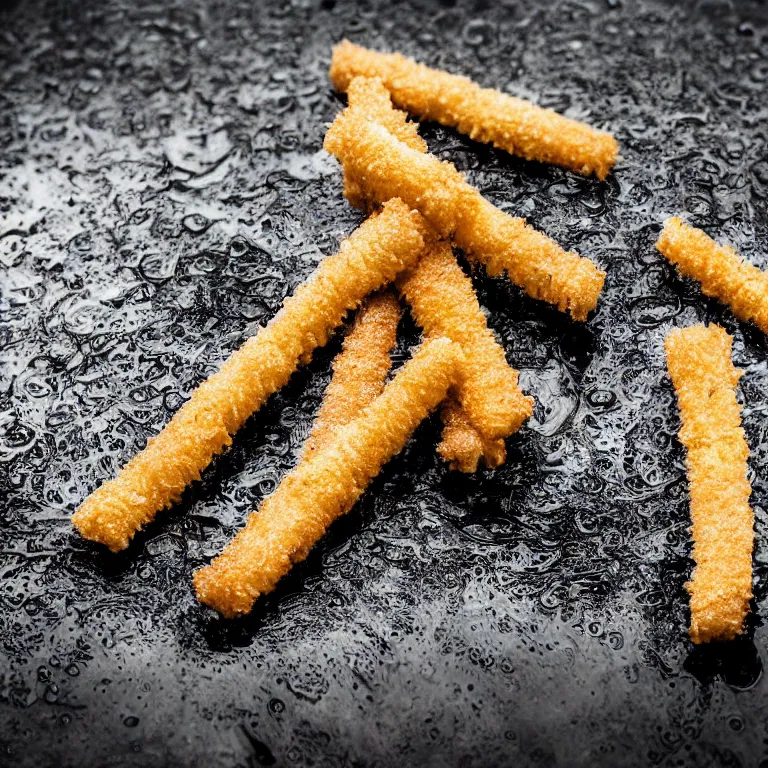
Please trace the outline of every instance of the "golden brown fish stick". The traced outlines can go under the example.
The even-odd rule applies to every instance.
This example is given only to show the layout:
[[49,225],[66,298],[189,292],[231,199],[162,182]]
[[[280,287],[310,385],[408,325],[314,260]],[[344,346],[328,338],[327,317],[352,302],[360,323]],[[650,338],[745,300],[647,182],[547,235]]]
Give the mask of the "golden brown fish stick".
[[305,457],[309,457],[329,442],[338,427],[348,423],[354,418],[382,392],[391,366],[390,354],[396,342],[401,310],[398,300],[389,290],[368,298],[360,310],[352,329],[345,339],[342,350],[333,362],[333,375],[326,392],[311,433],[304,446]]
[[441,401],[459,373],[461,347],[446,339],[436,339],[426,342],[385,387],[382,393],[355,420],[340,428],[326,445],[298,466],[263,503],[259,512],[251,514],[245,527],[211,564],[195,573],[194,582],[199,599],[225,616],[232,617],[248,613],[258,596],[272,591],[279,579],[289,571],[293,563],[303,560],[331,523],[348,511],[388,460],[402,449],[414,429]]
[[619,147],[613,135],[494,89],[483,88],[467,78],[429,68],[399,54],[384,54],[357,46],[346,40],[334,47],[330,76],[336,88],[344,93],[356,76],[381,78],[398,106],[423,119],[432,120],[457,129],[474,140],[486,143],[527,159],[556,164],[586,175],[594,173],[602,181],[616,162]]
[[[440,409],[444,425],[443,438],[438,451],[454,470],[473,473],[482,457],[490,469],[504,463],[506,453],[503,438],[512,433],[529,414],[529,404],[517,386],[518,373],[507,366],[503,350],[490,334],[470,281],[456,263],[449,246],[445,242],[434,244],[400,284],[401,291],[406,285],[416,320],[430,335],[443,335],[461,343],[472,370],[465,383],[463,394],[469,398],[466,405],[470,410],[463,414],[461,404],[452,398]],[[405,113],[393,108],[388,92],[380,80],[357,78],[348,87],[349,104],[386,128],[410,147],[426,153],[427,148],[414,123],[407,122]],[[345,188],[348,198],[351,193],[362,207],[370,207],[372,201],[366,199],[363,185],[358,184],[345,172]],[[488,429],[488,406],[496,411],[496,422],[501,411],[502,429]],[[477,392],[483,392],[482,399],[486,407],[477,404]],[[487,428],[478,432],[473,421]],[[493,360],[487,370],[480,364]]]
[[715,297],[730,307],[735,315],[745,321],[752,321],[768,334],[768,274],[746,261],[731,247],[719,245],[703,231],[688,225],[679,218],[671,218],[666,221],[662,232],[656,244],[657,249],[671,262],[676,265],[681,273],[698,281],[707,296]]
[[466,412],[455,397],[450,395],[441,406],[441,417],[443,424],[442,440],[438,447],[438,453],[448,464],[451,469],[473,474],[477,469],[481,457],[488,469],[493,469],[503,464],[506,459],[506,447],[503,439],[484,439],[471,422]]
[[158,436],[149,440],[146,448],[129,462],[114,480],[108,481],[87,498],[72,520],[84,537],[106,544],[113,552],[125,548],[136,531],[152,520],[157,512],[178,500],[185,487],[199,476],[215,455],[231,443],[231,437],[271,394],[284,385],[303,359],[307,358],[316,347],[325,343],[331,331],[340,324],[346,312],[359,304],[366,295],[384,285],[419,258],[424,246],[423,219],[399,200],[391,200],[379,215],[369,218],[340,248],[339,252],[323,260],[312,277],[289,298],[273,321],[234,353],[215,374],[202,383]]
[[698,325],[670,333],[664,341],[668,367],[677,394],[682,423],[680,439],[686,449],[692,526],[694,569],[691,581],[686,585],[690,598],[691,619],[690,636],[694,643],[731,639],[742,632],[752,593],[752,562],[754,516],[749,501],[751,490],[747,475],[748,449],[741,423],[741,410],[734,391],[742,372],[733,366],[731,359],[732,338],[720,327]]
[[412,308],[414,317],[428,337],[444,336],[460,344],[465,355],[466,365],[463,382],[456,390],[458,398],[472,424],[484,439],[504,438],[516,431],[533,412],[533,399],[524,395],[518,385],[518,372],[508,365],[504,352],[489,329],[470,280],[457,263],[448,243],[440,240],[428,244],[418,263],[398,276],[397,285],[402,295]]
[[510,279],[532,296],[555,305],[562,311],[569,310],[575,319],[583,320],[596,305],[606,275],[589,260],[564,250],[549,238],[528,226],[523,219],[514,218],[496,208],[479,194],[452,165],[410,147],[396,138],[378,123],[354,108],[347,108],[336,119],[326,135],[324,147],[340,160],[348,173],[366,187],[366,192],[381,203],[396,195],[421,212],[442,237],[454,240],[471,257],[484,262],[490,274],[496,275],[506,271]]

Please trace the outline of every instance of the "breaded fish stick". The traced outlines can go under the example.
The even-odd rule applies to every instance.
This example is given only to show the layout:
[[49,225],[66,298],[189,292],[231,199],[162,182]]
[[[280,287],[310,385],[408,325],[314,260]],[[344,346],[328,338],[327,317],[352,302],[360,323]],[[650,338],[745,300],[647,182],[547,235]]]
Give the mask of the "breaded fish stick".
[[354,418],[382,392],[391,366],[390,354],[396,342],[398,325],[401,314],[399,302],[390,290],[370,297],[361,307],[352,329],[345,339],[342,350],[333,362],[333,374],[311,433],[304,446],[304,455],[308,458],[329,442],[338,427],[348,423]]
[[397,196],[420,211],[441,236],[455,241],[470,257],[483,261],[492,276],[506,271],[510,279],[533,297],[554,304],[562,311],[569,310],[575,319],[583,320],[596,305],[606,275],[589,260],[564,250],[552,240],[528,226],[523,219],[512,217],[496,208],[467,183],[454,166],[410,147],[396,138],[378,123],[354,108],[347,108],[336,119],[326,135],[325,149],[336,156],[350,175],[365,186],[366,192],[380,203]]
[[745,321],[751,321],[768,334],[768,274],[746,261],[732,247],[719,245],[701,230],[690,226],[678,218],[671,218],[666,221],[662,232],[656,244],[657,249],[671,262],[676,265],[681,273],[698,281],[704,294],[718,299],[729,306],[737,317]]
[[[410,303],[416,320],[429,336],[445,336],[460,343],[470,367],[463,389],[458,395],[468,413],[462,413],[462,406],[451,397],[440,410],[444,423],[443,440],[437,450],[453,469],[468,472],[476,471],[479,460],[484,457],[486,465],[493,469],[503,463],[506,453],[503,438],[516,431],[532,410],[532,401],[522,395],[517,384],[518,374],[507,365],[504,352],[490,333],[469,279],[458,266],[448,244],[443,241],[430,245],[422,258],[399,282],[400,289]],[[392,107],[390,96],[380,80],[357,78],[348,87],[349,105],[383,126],[413,149],[426,153],[428,147],[419,135],[416,124],[407,121],[405,113]],[[350,173],[345,173],[345,190],[363,207],[370,207],[374,201],[367,200],[363,185],[358,185]]]
[[303,560],[331,523],[349,510],[388,460],[402,449],[414,429],[438,405],[457,376],[461,353],[460,347],[445,338],[427,341],[385,387],[382,393],[355,420],[340,428],[326,445],[299,465],[264,502],[259,512],[251,514],[245,526],[212,564],[194,573],[194,583],[198,598],[228,618],[248,613],[258,596],[272,591],[279,579],[289,571],[293,563]]
[[114,551],[125,548],[136,531],[153,519],[156,513],[179,499],[184,488],[198,477],[215,455],[231,443],[231,437],[271,394],[284,385],[298,366],[316,347],[325,343],[331,331],[340,324],[346,312],[359,304],[366,295],[384,285],[419,258],[424,246],[424,227],[421,217],[399,200],[391,200],[378,215],[370,218],[343,244],[337,253],[323,260],[312,277],[289,298],[273,321],[247,342],[224,363],[221,370],[202,383],[159,435],[148,442],[147,447],[127,464],[114,480],[107,482],[88,497],[72,519],[84,537],[103,543]]
[[752,593],[752,562],[754,517],[749,502],[751,490],[747,475],[748,449],[741,423],[741,410],[734,391],[742,372],[733,366],[731,359],[732,338],[720,327],[698,325],[670,333],[664,341],[668,367],[677,394],[682,423],[680,439],[686,449],[692,524],[693,556],[696,563],[691,580],[686,586],[690,596],[691,623],[690,636],[694,643],[731,639],[742,632]]
[[441,406],[441,417],[443,424],[442,440],[438,447],[438,453],[448,464],[451,469],[474,474],[482,457],[488,469],[493,469],[503,464],[506,459],[506,448],[503,438],[484,439],[471,422],[466,412],[455,397],[450,395]]
[[465,355],[466,365],[463,382],[456,391],[459,400],[472,424],[484,439],[504,438],[516,431],[533,412],[533,399],[522,394],[518,384],[518,372],[508,365],[504,352],[489,329],[470,280],[458,264],[447,241],[439,240],[428,244],[419,262],[397,278],[397,285],[402,295],[412,308],[414,317],[428,337],[444,336],[460,344]]
[[601,180],[605,178],[616,161],[619,146],[612,135],[519,98],[512,97],[497,90],[483,88],[467,78],[429,68],[399,54],[384,54],[366,49],[344,40],[334,48],[330,76],[335,88],[344,93],[356,76],[381,78],[398,106],[423,119],[436,121],[456,129],[477,141],[491,144],[510,153],[528,159],[560,165],[585,175],[595,174]]

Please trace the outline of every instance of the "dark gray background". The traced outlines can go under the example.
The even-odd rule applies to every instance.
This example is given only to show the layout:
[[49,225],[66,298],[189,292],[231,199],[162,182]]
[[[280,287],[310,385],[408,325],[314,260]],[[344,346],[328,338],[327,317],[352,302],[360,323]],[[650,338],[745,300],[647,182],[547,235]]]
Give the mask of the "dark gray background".
[[[652,247],[664,218],[679,212],[768,269],[767,11],[752,3],[566,2],[204,2],[19,2],[0,11],[0,765],[22,766],[766,765],[766,632],[758,617],[742,642],[694,651],[687,639],[688,512],[675,401],[664,367],[662,341],[667,329],[703,320],[720,322],[735,336],[757,521],[755,613],[766,614],[767,339],[677,277]],[[451,474],[435,459],[436,420],[424,426],[353,511],[246,621],[222,622],[195,603],[190,574],[214,555],[294,463],[328,379],[337,339],[254,419],[173,511],[162,515],[124,554],[111,555],[74,535],[68,518],[80,501],[156,433],[198,382],[276,311],[282,300],[362,219],[342,198],[340,171],[320,149],[325,128],[343,103],[326,80],[331,44],[344,36],[376,48],[396,49],[616,132],[622,148],[615,174],[604,183],[500,154],[435,125],[422,126],[432,151],[455,162],[490,199],[607,268],[606,289],[595,317],[579,326],[502,281],[475,274],[477,291],[526,390],[537,397],[535,417],[509,444],[509,462],[498,471],[467,478]],[[398,363],[418,336],[406,317]]]

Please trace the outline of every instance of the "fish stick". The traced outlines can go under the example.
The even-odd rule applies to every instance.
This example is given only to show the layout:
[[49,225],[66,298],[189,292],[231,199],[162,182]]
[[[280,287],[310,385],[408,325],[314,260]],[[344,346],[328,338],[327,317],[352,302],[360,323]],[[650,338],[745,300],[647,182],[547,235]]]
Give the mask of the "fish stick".
[[655,247],[686,276],[693,278],[700,283],[704,294],[716,298],[730,307],[735,315],[746,322],[753,321],[763,332],[768,333],[768,274],[746,261],[732,247],[719,245],[704,232],[685,223],[679,218],[674,217],[667,220]]
[[289,571],[293,563],[303,560],[331,523],[349,510],[388,460],[401,450],[416,427],[444,398],[448,389],[459,375],[461,348],[446,338],[427,341],[385,387],[382,393],[354,420],[337,431],[325,446],[298,465],[263,503],[259,512],[252,513],[243,529],[212,563],[194,574],[194,583],[198,598],[228,618],[248,613],[259,595],[272,591],[279,579]]
[[333,85],[344,93],[356,76],[381,78],[398,106],[422,119],[433,120],[454,128],[476,141],[487,143],[526,159],[556,164],[585,175],[595,174],[600,180],[605,179],[617,159],[618,144],[611,134],[493,89],[483,88],[467,78],[427,67],[399,54],[385,54],[369,50],[345,40],[334,47],[330,75]]
[[[458,266],[448,244],[443,241],[428,246],[420,261],[399,282],[400,291],[410,303],[416,320],[429,336],[445,336],[460,343],[470,366],[462,392],[457,393],[458,399],[450,399],[440,410],[444,425],[443,438],[438,451],[454,470],[473,473],[482,457],[491,469],[504,463],[506,453],[503,438],[516,431],[532,411],[532,400],[524,397],[518,386],[518,373],[508,366],[503,350],[490,333],[469,279]],[[426,144],[419,135],[416,125],[407,121],[405,113],[392,107],[390,96],[380,80],[357,78],[348,85],[349,105],[384,126],[407,145],[421,152],[427,152]],[[349,173],[345,173],[345,187],[367,208],[373,203],[365,197],[363,185],[357,183]]]
[[503,438],[491,439],[483,438],[473,424],[455,396],[449,396],[441,407],[441,417],[443,425],[442,439],[438,447],[438,453],[448,464],[451,469],[466,473],[476,473],[481,457],[488,469],[495,469],[506,461],[506,448]]
[[749,503],[751,488],[747,476],[748,449],[741,423],[741,410],[736,398],[735,389],[742,372],[734,367],[731,358],[732,338],[721,327],[698,325],[669,333],[665,342],[667,365],[677,394],[681,418],[680,440],[686,448],[692,525],[694,569],[691,580],[686,586],[690,596],[691,623],[689,633],[694,643],[731,639],[742,632],[752,593],[752,563],[754,515]]
[[396,342],[398,325],[401,314],[400,304],[392,291],[385,291],[368,299],[360,310],[352,329],[344,341],[342,351],[334,360],[332,378],[304,449],[304,456],[309,457],[329,442],[338,427],[350,422],[354,418],[382,392],[391,366],[390,354]]
[[605,273],[589,260],[564,250],[551,239],[528,226],[524,219],[511,217],[484,199],[451,164],[414,149],[398,139],[378,123],[353,107],[348,107],[336,119],[326,134],[324,148],[339,159],[347,172],[364,185],[368,193],[380,203],[396,195],[418,210],[442,237],[454,241],[472,258],[484,262],[490,275],[506,272],[510,279],[534,298],[546,301],[571,314],[575,320],[584,320],[595,307],[603,285]]
[[465,355],[466,365],[462,384],[457,389],[457,397],[472,424],[484,439],[504,438],[516,431],[533,412],[533,399],[524,395],[518,385],[519,373],[508,365],[504,351],[489,329],[470,280],[458,264],[447,242],[440,240],[428,244],[418,263],[397,277],[397,287],[412,309],[415,319],[428,337],[444,336],[460,344]]
[[325,343],[331,331],[341,323],[346,312],[359,304],[366,295],[387,283],[418,259],[424,247],[424,227],[420,216],[398,200],[391,200],[378,215],[370,218],[342,245],[337,253],[323,260],[312,277],[289,298],[275,318],[229,358],[218,372],[201,384],[163,430],[111,480],[92,493],[73,516],[73,523],[85,537],[104,544],[114,551],[125,548],[136,531],[151,521],[157,512],[178,500],[187,485],[196,480],[215,455],[231,443],[231,437],[268,397],[286,383],[301,361],[306,360],[315,348]]

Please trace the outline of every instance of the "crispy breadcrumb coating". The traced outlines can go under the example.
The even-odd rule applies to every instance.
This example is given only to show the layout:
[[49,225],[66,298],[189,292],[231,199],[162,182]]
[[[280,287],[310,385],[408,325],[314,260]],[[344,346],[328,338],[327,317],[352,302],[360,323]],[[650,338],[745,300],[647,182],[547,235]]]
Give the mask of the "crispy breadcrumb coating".
[[719,245],[704,232],[687,224],[677,217],[667,220],[656,244],[657,249],[685,275],[698,281],[707,296],[715,297],[730,307],[736,316],[745,321],[752,321],[768,334],[768,274],[746,261],[732,247]]
[[[368,81],[362,78],[350,83],[347,92],[349,105],[386,128],[391,133],[410,147],[421,152],[428,152],[426,142],[419,136],[417,124],[409,121],[405,112],[393,108],[389,93],[380,80]],[[371,210],[376,207],[376,201],[369,198],[363,185],[345,170],[344,175],[344,196],[355,207]]]
[[396,342],[397,329],[401,314],[399,302],[391,291],[386,291],[368,298],[360,310],[352,329],[345,339],[342,350],[333,362],[333,373],[311,433],[304,446],[305,457],[309,457],[329,442],[338,427],[348,423],[354,418],[382,392],[391,366],[390,354]]
[[332,330],[342,322],[344,315],[372,291],[393,280],[396,274],[415,263],[424,248],[424,226],[421,217],[399,200],[392,200],[342,243],[338,253],[323,260],[312,277],[289,298],[273,321],[228,358],[220,370],[202,383],[163,430],[111,480],[92,493],[73,516],[73,523],[85,537],[104,544],[114,551],[125,548],[136,531],[152,520],[157,512],[178,500],[187,485],[198,479],[215,455],[231,443],[231,437],[271,394],[284,385],[302,360],[306,360],[316,347],[324,344]]
[[524,219],[514,218],[496,208],[482,197],[451,164],[422,153],[399,140],[362,111],[349,107],[338,116],[326,135],[324,147],[341,161],[347,173],[365,187],[367,193],[380,203],[396,195],[418,210],[442,237],[455,241],[470,257],[483,261],[492,276],[504,272],[531,296],[554,304],[562,311],[569,310],[575,320],[583,320],[596,305],[606,275],[589,260],[564,250],[552,240],[527,225]]
[[457,389],[457,396],[471,423],[485,440],[504,438],[517,431],[533,411],[533,399],[522,394],[518,384],[519,373],[508,365],[504,351],[489,329],[470,280],[457,263],[449,244],[441,239],[428,244],[418,263],[397,278],[397,285],[402,295],[412,308],[414,318],[428,337],[444,336],[461,345],[466,361],[463,383]]
[[448,464],[451,469],[467,473],[475,473],[481,458],[489,469],[493,469],[503,464],[506,459],[506,448],[503,438],[484,439],[473,425],[465,411],[454,396],[449,396],[441,406],[441,417],[443,424],[442,440],[438,447],[438,453]]
[[340,428],[325,446],[302,462],[283,481],[274,493],[264,501],[259,512],[251,514],[246,525],[211,564],[195,573],[194,582],[198,598],[228,618],[248,613],[259,595],[272,591],[279,579],[289,571],[293,563],[303,560],[331,523],[351,508],[386,462],[402,449],[414,429],[444,398],[448,389],[459,375],[461,348],[446,338],[428,340],[385,387],[382,393],[355,420]]
[[741,424],[741,410],[734,391],[742,372],[733,366],[731,359],[732,338],[721,327],[697,325],[670,333],[664,341],[668,367],[677,394],[682,424],[679,437],[686,449],[692,524],[693,556],[696,563],[691,580],[686,586],[690,596],[691,623],[690,636],[694,643],[731,639],[742,632],[752,593],[752,562],[754,516],[749,501],[751,490],[747,475],[748,448]]
[[330,75],[333,84],[341,92],[346,91],[356,76],[381,78],[397,106],[423,119],[436,121],[456,129],[477,141],[491,144],[510,153],[528,159],[560,165],[585,175],[594,174],[603,181],[615,163],[618,152],[618,144],[612,135],[528,102],[493,89],[483,88],[467,78],[427,67],[399,54],[385,54],[369,50],[345,40],[334,47]]
[[[441,409],[444,424],[443,439],[437,450],[451,467],[466,472],[474,472],[483,456],[488,467],[495,468],[504,462],[506,453],[503,438],[516,431],[532,410],[531,400],[523,396],[517,385],[518,374],[507,365],[504,353],[488,329],[470,280],[458,266],[448,244],[443,241],[430,245],[421,260],[399,282],[400,289],[411,304],[415,318],[429,336],[445,336],[460,343],[470,366],[463,390],[457,394],[468,412],[462,413],[462,406],[454,398]],[[358,78],[351,83],[348,90],[349,104],[389,130],[409,146],[421,152],[428,151],[425,142],[419,137],[416,125],[406,121],[405,113],[393,108],[388,92],[381,81]],[[363,207],[371,207],[374,202],[366,199],[363,186],[357,184],[349,173],[345,173],[345,190],[350,190]]]

